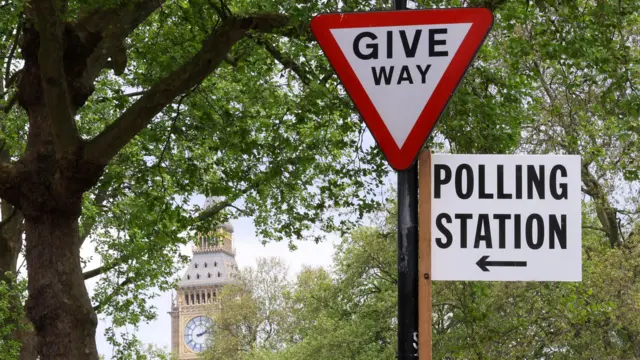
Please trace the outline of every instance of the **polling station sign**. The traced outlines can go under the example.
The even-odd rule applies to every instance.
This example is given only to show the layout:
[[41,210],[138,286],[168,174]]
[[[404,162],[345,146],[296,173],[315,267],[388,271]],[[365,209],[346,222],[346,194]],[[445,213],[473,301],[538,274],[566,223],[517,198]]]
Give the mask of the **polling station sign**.
[[432,280],[543,281],[581,281],[582,274],[581,247],[581,161],[579,156],[540,155],[433,155],[431,174],[431,226]]

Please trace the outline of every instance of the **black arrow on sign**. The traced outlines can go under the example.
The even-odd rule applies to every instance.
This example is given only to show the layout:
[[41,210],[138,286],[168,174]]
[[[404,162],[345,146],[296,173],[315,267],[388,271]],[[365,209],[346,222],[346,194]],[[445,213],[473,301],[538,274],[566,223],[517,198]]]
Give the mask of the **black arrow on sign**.
[[527,261],[488,261],[489,256],[485,255],[480,258],[476,263],[476,264],[481,270],[485,272],[489,272],[488,266],[514,267],[527,267]]

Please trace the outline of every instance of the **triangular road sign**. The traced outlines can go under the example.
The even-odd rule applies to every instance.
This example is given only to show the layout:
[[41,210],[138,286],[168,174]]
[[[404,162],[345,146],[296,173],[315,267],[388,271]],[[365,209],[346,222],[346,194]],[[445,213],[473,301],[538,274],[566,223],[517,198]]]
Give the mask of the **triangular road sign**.
[[404,170],[412,164],[473,58],[483,42],[493,22],[493,15],[488,9],[480,8],[445,9],[322,14],[315,17],[310,24],[316,38],[390,164],[395,170]]

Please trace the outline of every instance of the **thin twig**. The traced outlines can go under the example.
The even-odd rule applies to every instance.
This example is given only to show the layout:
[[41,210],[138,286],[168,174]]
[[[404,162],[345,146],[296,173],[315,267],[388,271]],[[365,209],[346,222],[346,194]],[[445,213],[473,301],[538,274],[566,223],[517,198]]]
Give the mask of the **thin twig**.
[[162,164],[164,157],[166,151],[169,145],[171,140],[171,136],[172,136],[175,129],[175,125],[181,113],[182,103],[185,98],[189,95],[189,92],[182,95],[179,100],[177,104],[177,108],[176,113],[172,120],[171,124],[169,128],[169,133],[166,140],[158,160],[155,165],[158,167]]
[[234,205],[230,204],[227,206],[235,209],[242,214],[246,216],[249,216],[250,214],[247,210],[243,209],[240,208]]
[[583,225],[582,228],[585,229],[599,231],[604,233],[607,234],[606,230],[603,228],[592,226],[587,225]]
[[102,308],[117,296],[118,296],[122,289],[126,286],[133,282],[133,277],[128,277],[122,282],[121,282],[111,294],[105,298],[106,299],[93,307],[94,312],[99,312]]
[[130,93],[123,94],[122,96],[129,97],[131,97],[143,95],[148,91],[145,90],[141,90],[143,91],[139,91]]
[[21,269],[24,265],[26,261],[26,257],[23,257],[23,259],[20,265],[16,270],[16,273],[19,273]]

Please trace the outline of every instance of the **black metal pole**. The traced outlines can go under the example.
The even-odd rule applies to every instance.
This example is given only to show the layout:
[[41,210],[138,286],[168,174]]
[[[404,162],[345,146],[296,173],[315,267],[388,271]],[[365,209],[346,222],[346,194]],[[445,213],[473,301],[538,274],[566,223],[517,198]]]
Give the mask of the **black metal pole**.
[[[417,339],[418,333],[418,210],[418,171],[417,166],[415,162],[410,168],[398,172],[398,182],[397,186],[398,200],[398,319],[398,345],[397,359],[401,360],[418,359]],[[406,0],[393,0],[393,10],[406,10]]]
[[418,359],[417,350],[418,314],[418,176],[417,165],[415,164],[406,170],[398,172],[398,254],[398,351],[397,358],[401,360]]
[[406,6],[407,0],[393,0],[393,9],[396,10],[404,10],[408,8]]

